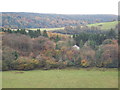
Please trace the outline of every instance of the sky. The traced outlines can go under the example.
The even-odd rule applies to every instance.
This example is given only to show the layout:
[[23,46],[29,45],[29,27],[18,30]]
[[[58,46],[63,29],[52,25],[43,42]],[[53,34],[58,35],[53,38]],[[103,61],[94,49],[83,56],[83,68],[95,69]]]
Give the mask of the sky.
[[119,0],[1,0],[0,3],[1,3],[0,8],[0,12],[27,12],[42,13],[46,13],[63,14],[116,14],[117,16],[118,12],[118,4]]

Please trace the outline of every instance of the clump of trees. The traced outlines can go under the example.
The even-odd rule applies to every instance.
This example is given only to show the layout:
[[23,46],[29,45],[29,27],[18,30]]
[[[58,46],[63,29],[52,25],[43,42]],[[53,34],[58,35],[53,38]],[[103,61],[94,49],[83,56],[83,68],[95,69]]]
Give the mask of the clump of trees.
[[[5,70],[26,70],[43,69],[47,70],[48,69],[54,69],[56,68],[61,69],[67,67],[85,67],[83,68],[92,67],[97,67],[101,68],[102,67],[109,68],[113,68],[118,67],[118,45],[117,34],[113,31],[112,30],[105,33],[86,33],[84,32],[80,34],[76,34],[72,36],[68,36],[66,37],[58,35],[50,36],[47,31],[45,31],[41,33],[40,30],[35,31],[31,31],[27,32],[24,30],[21,31],[17,30],[17,32],[12,31],[9,30],[3,34],[2,43],[3,48],[2,49],[2,55],[3,59],[2,61],[3,65],[2,69]],[[76,45],[80,47],[80,49],[76,49],[72,46]],[[33,32],[35,33],[37,34],[33,34]]]
[[117,35],[118,36],[116,32],[113,30],[111,30],[105,33],[89,33],[83,32],[79,34],[74,34],[73,37],[76,42],[77,45],[81,47],[82,46],[84,45],[82,44],[89,44],[89,46],[92,46],[90,47],[95,48],[95,46],[98,46],[102,44],[104,40],[107,40],[108,39],[112,41],[113,39],[117,39]]

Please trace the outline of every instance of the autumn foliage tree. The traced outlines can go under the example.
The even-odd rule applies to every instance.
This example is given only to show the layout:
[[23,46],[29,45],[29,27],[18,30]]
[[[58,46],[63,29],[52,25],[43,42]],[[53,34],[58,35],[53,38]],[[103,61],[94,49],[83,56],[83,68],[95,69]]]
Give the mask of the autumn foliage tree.
[[116,42],[116,43],[110,44],[106,44],[101,46],[98,51],[97,54],[99,54],[95,56],[98,56],[99,55],[98,59],[97,57],[97,64],[98,62],[99,66],[104,67],[118,67],[118,46],[117,42],[115,41],[112,42]]

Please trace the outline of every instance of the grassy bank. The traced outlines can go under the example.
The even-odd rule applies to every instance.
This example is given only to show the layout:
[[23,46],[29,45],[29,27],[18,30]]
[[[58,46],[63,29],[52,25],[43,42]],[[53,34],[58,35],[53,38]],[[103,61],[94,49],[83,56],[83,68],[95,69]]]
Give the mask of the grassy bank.
[[108,30],[112,28],[113,30],[115,28],[118,23],[117,21],[112,21],[114,22],[109,22],[99,23],[91,24],[87,25],[90,27],[95,26],[93,27],[98,27],[102,30]]
[[24,71],[6,71],[2,73],[3,75],[3,88],[36,88],[114,88],[118,87],[118,73],[116,69],[104,69],[106,70],[102,69],[98,70],[94,69],[77,69],[79,70],[73,69],[65,69],[61,70],[42,70]]

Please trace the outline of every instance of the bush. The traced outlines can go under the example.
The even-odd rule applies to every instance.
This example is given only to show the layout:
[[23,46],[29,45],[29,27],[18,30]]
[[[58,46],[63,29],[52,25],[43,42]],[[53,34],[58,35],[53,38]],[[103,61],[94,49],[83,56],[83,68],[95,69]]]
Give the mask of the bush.
[[58,68],[61,69],[65,68],[67,66],[67,62],[65,62],[59,61],[58,64]]
[[57,62],[56,62],[52,60],[48,60],[47,59],[46,64],[44,68],[49,69],[59,68],[58,67],[58,66]]
[[17,60],[13,62],[14,69],[17,70],[32,70],[38,68],[39,64],[39,61],[37,60],[32,59],[28,58],[20,57],[22,58],[20,58]]
[[4,62],[2,62],[2,70],[4,71],[9,70],[9,69],[8,65]]
[[66,64],[67,62],[67,67],[75,66],[75,63],[71,61],[67,61]]
[[15,60],[3,60],[2,63],[2,70],[4,71],[9,70],[13,70],[13,61]]
[[3,47],[2,52],[2,60],[17,60],[18,56],[19,56],[18,52],[8,47]]
[[81,60],[81,66],[84,67],[88,67],[89,66],[89,62],[86,60]]

